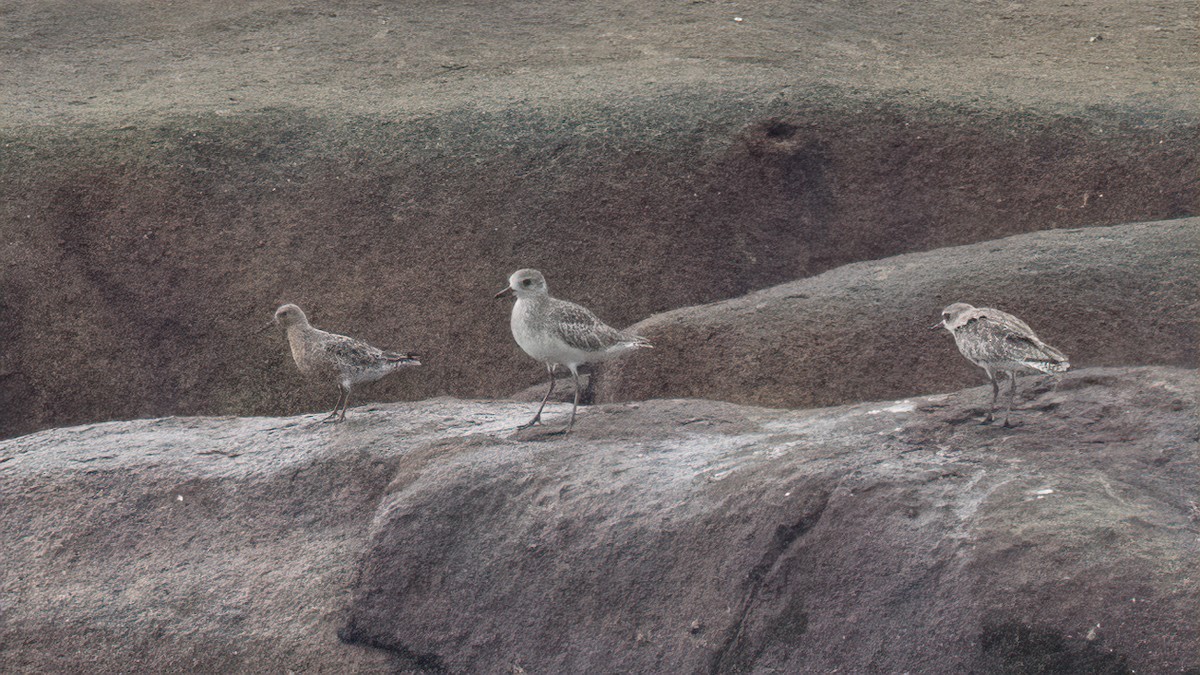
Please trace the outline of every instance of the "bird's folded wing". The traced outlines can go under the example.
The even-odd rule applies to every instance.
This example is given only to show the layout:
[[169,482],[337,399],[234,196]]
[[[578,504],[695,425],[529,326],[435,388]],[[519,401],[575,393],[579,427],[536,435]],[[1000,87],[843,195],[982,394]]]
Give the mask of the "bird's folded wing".
[[980,318],[995,324],[997,333],[1003,335],[1006,345],[1006,351],[1014,357],[1019,356],[1023,358],[1013,360],[1042,361],[1051,363],[1068,361],[1066,355],[1060,351],[1044,343],[1024,321],[1010,314],[997,310],[984,310]]
[[337,334],[328,334],[328,337],[319,343],[319,348],[331,357],[348,365],[364,367],[375,364],[384,358],[383,351],[360,340]]
[[585,351],[601,351],[621,343],[625,337],[621,332],[602,322],[586,308],[566,301],[559,301],[554,307],[551,316],[553,331],[570,347]]
[[1035,336],[1030,337],[1012,334],[1004,336],[1008,353],[1012,354],[1013,360],[1050,363],[1067,362],[1067,357],[1062,352],[1044,343]]
[[988,360],[1016,363],[1057,362],[1066,360],[1065,356],[1055,349],[1044,344],[1025,323],[1015,317],[999,312],[989,312],[972,318],[963,328],[974,335],[979,343],[979,348]]

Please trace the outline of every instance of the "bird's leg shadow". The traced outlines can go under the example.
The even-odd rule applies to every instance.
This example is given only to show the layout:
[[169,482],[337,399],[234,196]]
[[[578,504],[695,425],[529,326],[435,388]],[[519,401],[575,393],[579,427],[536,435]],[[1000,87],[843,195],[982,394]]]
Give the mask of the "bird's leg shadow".
[[549,429],[539,424],[537,429],[533,430],[529,427],[518,428],[506,438],[509,440],[528,442],[532,442],[543,441],[562,436],[567,432],[563,429]]

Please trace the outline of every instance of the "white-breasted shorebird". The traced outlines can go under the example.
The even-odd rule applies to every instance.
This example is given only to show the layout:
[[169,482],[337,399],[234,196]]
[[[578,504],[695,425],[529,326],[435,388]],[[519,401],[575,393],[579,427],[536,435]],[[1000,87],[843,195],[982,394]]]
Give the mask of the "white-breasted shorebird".
[[542,411],[555,386],[554,371],[559,364],[569,369],[574,380],[575,396],[571,416],[564,433],[569,432],[574,423],[580,396],[578,369],[582,364],[602,362],[634,349],[653,347],[646,338],[613,328],[602,322],[589,310],[575,303],[551,297],[543,274],[536,269],[523,269],[511,274],[508,287],[496,294],[497,299],[514,293],[516,298],[511,317],[511,330],[516,342],[526,353],[546,366],[550,377],[550,386],[533,419],[518,429],[525,429],[540,423]]

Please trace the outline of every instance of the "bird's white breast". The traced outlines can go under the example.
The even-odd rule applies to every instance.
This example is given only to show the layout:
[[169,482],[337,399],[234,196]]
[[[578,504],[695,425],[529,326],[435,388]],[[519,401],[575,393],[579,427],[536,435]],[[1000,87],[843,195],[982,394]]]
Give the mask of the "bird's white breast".
[[521,298],[514,305],[511,320],[511,329],[516,343],[532,358],[547,364],[580,364],[598,360],[604,356],[569,347],[557,334],[544,312],[538,311],[545,307],[534,301]]

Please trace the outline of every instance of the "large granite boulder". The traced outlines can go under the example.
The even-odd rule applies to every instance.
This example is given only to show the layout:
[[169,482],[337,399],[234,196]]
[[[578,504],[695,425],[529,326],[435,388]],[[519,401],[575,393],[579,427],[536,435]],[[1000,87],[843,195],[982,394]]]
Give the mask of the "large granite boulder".
[[649,337],[656,345],[605,365],[593,382],[597,401],[693,397],[772,406],[811,407],[946,391],[984,380],[984,373],[961,356],[948,332],[928,330],[945,306],[957,302],[1002,309],[1023,318],[1046,342],[1067,352],[1074,367],[1132,365],[1200,366],[1200,218],[1026,234],[989,242],[858,263],[726,301],[665,312],[634,325],[633,330]]
[[[532,411],[529,403],[436,400],[352,409],[344,426],[320,425],[311,418],[171,418],[58,429],[0,442],[0,662],[10,671],[182,671],[715,672],[823,670],[911,672],[1173,672],[1200,667],[1200,523],[1196,371],[1171,368],[1094,368],[1068,374],[1057,387],[1023,381],[1015,429],[978,426],[988,389],[818,410],[778,410],[694,400],[666,400],[587,407],[570,437],[511,430]],[[552,403],[550,423],[562,424],[569,407]]]

